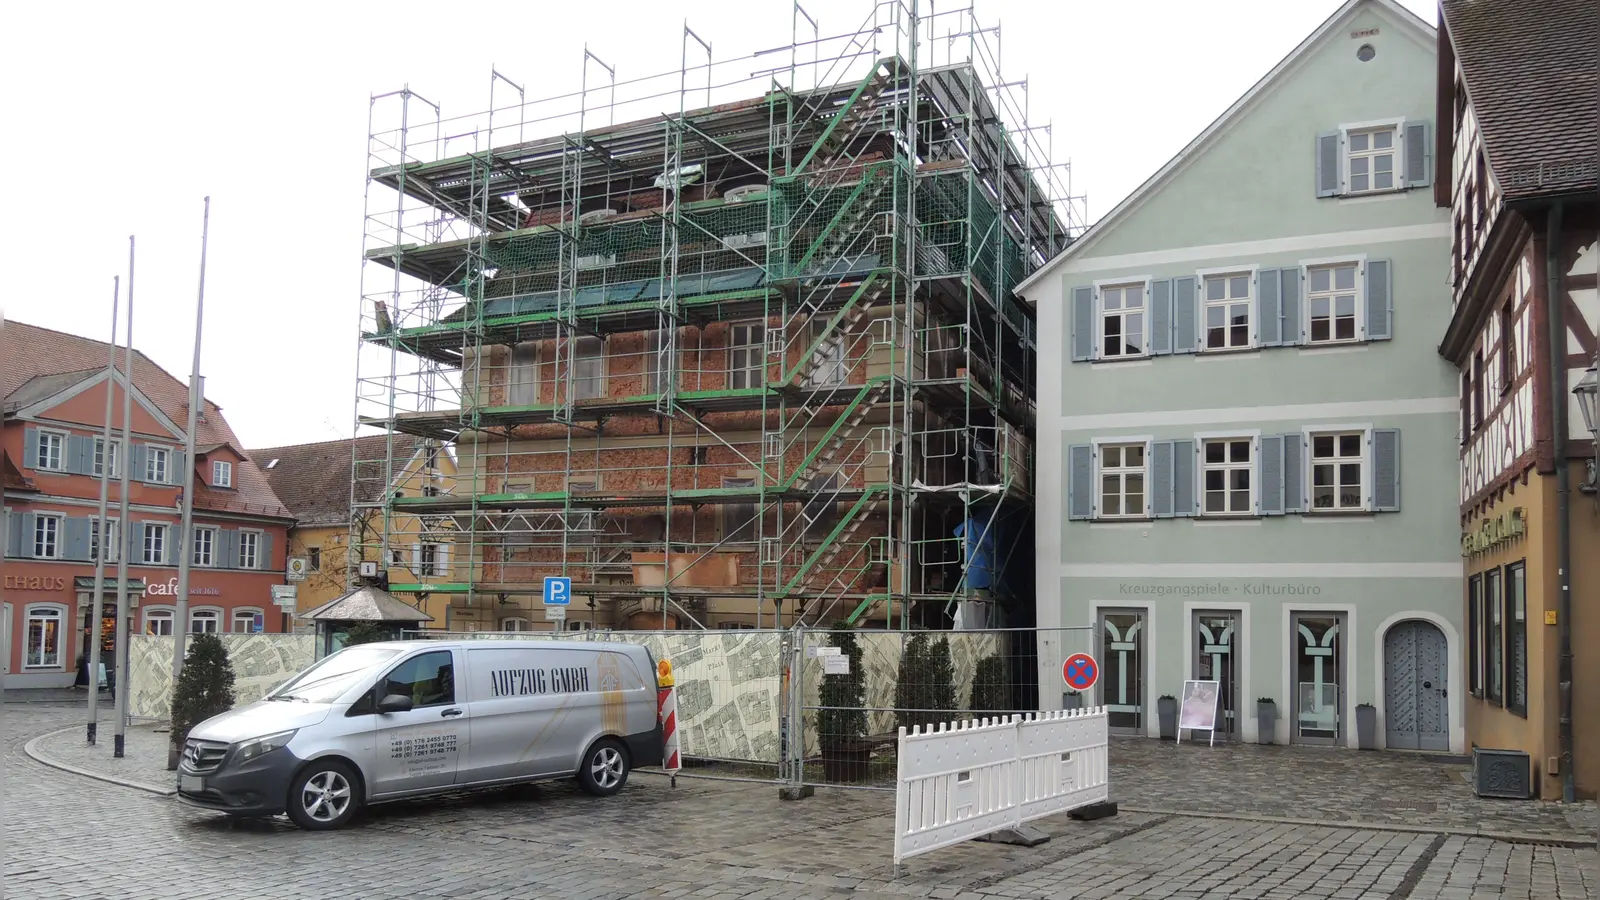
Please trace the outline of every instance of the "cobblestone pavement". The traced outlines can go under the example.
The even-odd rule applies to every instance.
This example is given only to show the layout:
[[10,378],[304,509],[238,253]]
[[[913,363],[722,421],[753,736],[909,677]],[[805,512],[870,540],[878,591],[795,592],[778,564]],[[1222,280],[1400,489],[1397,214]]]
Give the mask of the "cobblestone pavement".
[[1469,765],[1436,762],[1424,755],[1354,751],[1336,748],[1285,746],[1180,744],[1137,738],[1112,738],[1112,797],[1131,807],[1165,812],[1210,813],[1307,820],[1323,823],[1353,823],[1559,839],[1578,837],[1593,841],[1600,826],[1595,803],[1566,804],[1479,799],[1472,791]]
[[[171,799],[40,766],[22,752],[29,738],[73,724],[77,734],[39,742],[39,750],[63,757],[81,743],[82,710],[8,705],[5,723],[6,896],[33,898],[337,897],[723,897],[791,898],[923,896],[950,898],[1426,898],[1521,897],[1560,900],[1598,896],[1595,849],[1508,842],[1463,834],[1375,830],[1354,823],[1449,829],[1466,811],[1454,793],[1420,788],[1402,799],[1424,809],[1389,809],[1393,822],[1354,811],[1331,826],[1130,812],[1088,824],[1057,816],[1040,823],[1054,839],[1033,849],[971,842],[911,860],[896,880],[889,871],[893,798],[877,793],[825,790],[802,802],[780,804],[772,787],[681,778],[675,790],[661,777],[640,774],[619,797],[595,801],[566,783],[378,807],[353,828],[332,834],[303,834],[284,822],[237,822],[180,805]],[[1191,750],[1118,743],[1113,778],[1124,804],[1154,807],[1202,803],[1208,812],[1247,816],[1252,802],[1221,808],[1201,790],[1192,795],[1143,783],[1151,774],[1129,758],[1148,753],[1163,771]],[[1289,799],[1260,805],[1314,819],[1355,785],[1304,781],[1286,753],[1288,774],[1237,783],[1267,798],[1287,790]],[[160,785],[166,782],[161,736],[134,729],[120,775]],[[1565,816],[1507,809],[1485,811],[1514,826],[1543,825],[1577,837]],[[1213,756],[1209,764],[1243,779],[1271,762],[1233,763],[1254,753]],[[75,758],[72,763],[108,772],[109,743]],[[1403,759],[1397,765],[1438,765]]]

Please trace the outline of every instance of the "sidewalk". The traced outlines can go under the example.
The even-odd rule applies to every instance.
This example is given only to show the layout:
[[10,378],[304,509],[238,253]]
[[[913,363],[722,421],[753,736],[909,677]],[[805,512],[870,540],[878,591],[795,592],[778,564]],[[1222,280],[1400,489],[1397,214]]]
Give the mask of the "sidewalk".
[[36,736],[25,745],[24,753],[44,765],[114,784],[166,795],[175,793],[176,774],[166,769],[168,736],[164,730],[158,733],[156,725],[140,725],[129,727],[125,734],[123,758],[114,758],[114,717],[108,714],[100,719],[96,745],[86,743],[86,719],[72,726]]

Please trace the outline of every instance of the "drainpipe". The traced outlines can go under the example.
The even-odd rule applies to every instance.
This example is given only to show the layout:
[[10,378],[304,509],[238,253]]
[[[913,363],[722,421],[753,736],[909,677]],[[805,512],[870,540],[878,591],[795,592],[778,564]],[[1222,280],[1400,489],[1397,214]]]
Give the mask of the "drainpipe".
[[1563,204],[1557,199],[1547,212],[1546,253],[1547,304],[1550,334],[1551,400],[1553,419],[1553,445],[1557,488],[1558,548],[1559,730],[1559,739],[1563,802],[1575,803],[1572,701],[1573,663],[1571,616],[1571,551],[1569,461],[1567,457],[1568,407],[1566,348],[1567,344],[1561,271],[1561,253]]

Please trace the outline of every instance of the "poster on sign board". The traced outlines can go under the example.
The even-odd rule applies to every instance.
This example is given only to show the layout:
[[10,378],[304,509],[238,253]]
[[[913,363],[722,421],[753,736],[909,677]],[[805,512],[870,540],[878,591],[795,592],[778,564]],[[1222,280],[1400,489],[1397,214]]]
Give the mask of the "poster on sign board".
[[1216,721],[1220,691],[1220,681],[1189,680],[1185,681],[1181,700],[1178,727],[1178,737],[1181,741],[1182,730],[1208,730],[1214,743]]

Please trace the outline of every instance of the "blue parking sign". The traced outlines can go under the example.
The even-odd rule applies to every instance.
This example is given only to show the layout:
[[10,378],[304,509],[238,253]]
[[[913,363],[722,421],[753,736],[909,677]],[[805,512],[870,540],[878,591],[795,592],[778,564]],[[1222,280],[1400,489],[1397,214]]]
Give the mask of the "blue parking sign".
[[545,577],[544,582],[543,601],[546,606],[567,606],[571,604],[572,588],[572,581],[570,577]]

